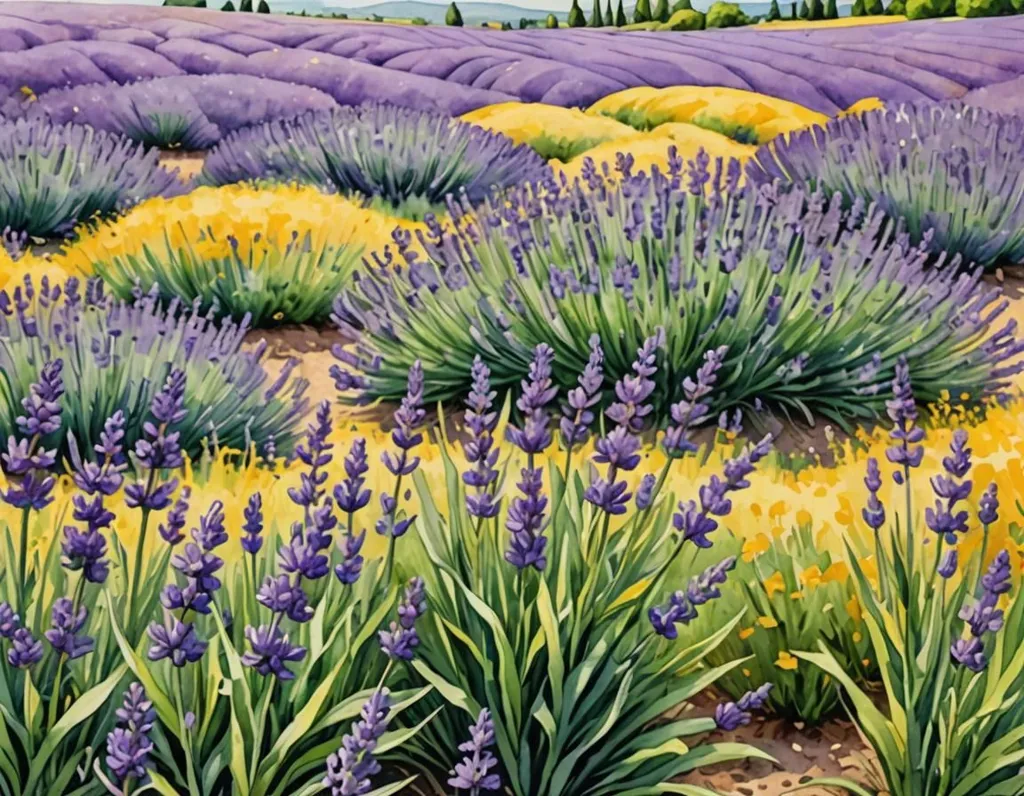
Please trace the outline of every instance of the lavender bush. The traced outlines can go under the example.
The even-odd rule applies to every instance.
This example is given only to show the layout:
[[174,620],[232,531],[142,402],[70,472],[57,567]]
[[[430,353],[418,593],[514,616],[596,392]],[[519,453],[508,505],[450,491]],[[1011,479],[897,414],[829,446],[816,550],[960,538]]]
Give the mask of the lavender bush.
[[848,206],[858,200],[873,202],[892,217],[904,219],[912,242],[936,251],[959,255],[964,265],[972,263],[987,267],[1024,262],[1024,122],[1020,117],[1004,115],[955,103],[914,105],[848,116],[780,138],[761,148],[746,168],[749,178],[759,184],[779,179],[805,185],[829,195],[839,192]]
[[342,353],[358,400],[397,399],[403,388],[405,370],[414,359],[423,362],[426,400],[453,400],[469,392],[472,361],[479,354],[490,363],[494,389],[513,388],[540,342],[552,345],[557,386],[567,390],[587,362],[595,334],[603,351],[603,385],[609,387],[628,373],[637,347],[659,327],[665,329],[666,363],[655,378],[654,415],[663,418],[682,395],[682,377],[696,369],[703,350],[729,346],[715,398],[720,409],[765,405],[795,416],[823,415],[841,425],[882,413],[885,375],[903,354],[920,374],[917,397],[934,401],[943,390],[979,398],[1005,388],[1005,378],[1020,369],[1014,321],[996,331],[994,325],[1006,305],[979,277],[932,261],[926,248],[909,246],[906,231],[861,199],[845,211],[840,199],[772,185],[740,187],[740,164],[714,165],[703,152],[686,166],[673,150],[669,172],[632,173],[630,156],[620,156],[616,176],[587,164],[584,183],[520,187],[476,210],[452,201],[453,223],[444,227],[431,217],[420,239],[427,256],[413,248],[409,232],[393,233],[400,260],[367,264],[335,304],[336,323],[359,342]]
[[199,182],[210,186],[250,180],[299,181],[354,196],[416,218],[443,203],[448,194],[463,196],[472,204],[482,200],[492,188],[543,178],[550,173],[546,163],[527,146],[517,146],[508,138],[436,112],[410,110],[386,103],[375,103],[307,114],[291,120],[277,120],[234,133],[223,140],[207,157]]
[[[172,427],[181,451],[192,458],[213,447],[246,452],[254,445],[261,455],[272,441],[281,455],[289,455],[308,405],[303,396],[305,381],[291,377],[296,362],[288,362],[276,379],[264,368],[264,342],[247,351],[242,349],[248,321],[216,323],[194,310],[174,302],[162,308],[154,295],[138,295],[129,303],[108,296],[97,279],[82,284],[72,277],[63,285],[52,285],[44,278],[37,286],[27,276],[23,284],[0,294],[0,436],[35,437],[16,422],[25,401],[34,401],[31,384],[43,373],[47,362],[62,361],[66,407],[57,424],[39,433],[40,444],[56,451],[57,461],[71,461],[76,454],[67,441],[70,432],[83,455],[102,442],[106,421],[120,409],[124,444],[134,447],[143,440],[155,445],[155,430]],[[168,422],[158,416],[153,402],[167,378],[180,372],[184,416]]]
[[[836,678],[850,702],[852,718],[876,751],[881,781],[872,787],[825,777],[805,784],[844,788],[860,796],[888,793],[894,796],[984,796],[1000,793],[1020,793],[1024,787],[1022,726],[1024,721],[1024,607],[1008,550],[992,550],[988,529],[998,521],[999,501],[994,483],[978,499],[977,523],[984,529],[981,548],[968,552],[962,542],[973,521],[966,507],[974,489],[968,432],[956,430],[941,474],[931,478],[936,503],[924,509],[924,524],[911,505],[911,482],[924,457],[924,432],[918,424],[911,370],[903,360],[896,367],[887,411],[893,425],[884,465],[869,459],[865,481],[870,497],[862,515],[873,536],[877,578],[869,578],[848,541],[847,548],[873,649],[871,656],[880,662],[887,706],[885,713],[855,682],[823,640],[818,643],[821,652],[796,654]],[[891,477],[906,490],[906,510],[887,523],[887,509],[878,496],[883,477]]]
[[[687,647],[677,642],[679,630],[695,621],[705,605],[721,595],[736,560],[727,556],[683,582],[667,582],[667,573],[683,550],[712,548],[720,520],[731,512],[730,494],[749,485],[747,478],[771,448],[768,438],[732,460],[700,490],[700,500],[678,501],[665,488],[676,460],[695,448],[688,435],[707,411],[714,366],[699,371],[673,412],[677,420],[666,438],[667,465],[634,495],[628,480],[641,463],[639,433],[647,427],[656,375],[666,361],[660,332],[637,348],[631,374],[619,380],[590,464],[574,461],[573,447],[597,425],[594,411],[568,411],[564,455],[555,446],[552,421],[558,406],[551,346],[537,345],[518,403],[521,421],[506,430],[520,467],[515,477],[499,469],[495,432],[506,414],[495,406],[488,362],[479,357],[473,367],[464,451],[468,466],[462,471],[448,446],[441,446],[447,489],[438,496],[419,471],[412,474],[420,502],[419,534],[396,548],[399,570],[424,574],[430,619],[416,628],[418,644],[410,665],[449,705],[403,754],[414,758],[416,747],[464,752],[447,781],[460,792],[481,793],[503,787],[518,796],[597,793],[661,793],[674,778],[709,761],[764,755],[745,745],[692,743],[689,737],[721,728],[734,730],[762,700],[757,694],[720,709],[716,716],[661,723],[662,714],[692,697],[742,661],[706,668],[702,659],[736,629],[738,615]],[[569,409],[593,403],[588,389],[602,356],[596,344],[592,365],[568,400]],[[464,741],[466,720],[474,721],[469,742]]]
[[37,237],[68,236],[76,225],[97,216],[116,213],[152,196],[171,196],[186,192],[186,187],[175,175],[158,164],[158,153],[149,152],[129,139],[72,124],[58,126],[41,119],[0,122],[0,227]]
[[233,130],[278,118],[289,118],[311,110],[328,110],[338,105],[331,97],[316,89],[265,78],[233,75],[181,75],[152,79],[122,85],[114,83],[90,84],[52,90],[30,100],[19,96],[11,97],[1,108],[7,119],[45,119],[55,126],[72,122],[87,125],[98,131],[124,136],[147,146],[192,150],[207,149]]

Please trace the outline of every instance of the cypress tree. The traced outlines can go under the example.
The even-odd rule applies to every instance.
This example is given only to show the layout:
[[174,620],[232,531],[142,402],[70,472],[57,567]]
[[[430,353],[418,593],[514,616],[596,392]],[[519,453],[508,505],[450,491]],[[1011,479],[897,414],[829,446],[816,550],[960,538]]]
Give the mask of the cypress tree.
[[656,0],[656,4],[652,14],[653,20],[663,23],[667,22],[670,16],[669,9],[668,0]]
[[801,0],[799,15],[799,19],[808,20],[810,17],[810,11],[807,0]]
[[775,21],[781,19],[781,12],[778,4],[778,0],[771,0],[771,4],[768,12],[765,18],[768,21]]
[[838,19],[839,15],[836,0],[826,0],[824,15],[824,19]]
[[591,16],[588,25],[589,27],[596,28],[603,27],[604,23],[600,0],[593,0],[593,6]]
[[232,0],[227,0],[221,8],[222,11],[228,11],[232,12],[236,10]]
[[628,24],[628,20],[624,10],[623,0],[619,0],[615,16],[614,23],[616,27],[623,27]]
[[271,13],[270,7],[266,0],[260,0],[260,1],[257,7],[257,13],[262,13],[267,14]]
[[545,24],[546,29],[555,29],[559,28],[559,23],[557,18],[552,12],[546,17]]
[[864,4],[865,6],[865,11],[867,15],[880,15],[884,14],[884,8],[882,0],[865,0]]
[[684,10],[693,10],[691,0],[676,0],[676,2],[672,5],[671,9],[671,13],[674,14],[679,11]]
[[642,23],[652,21],[651,9],[649,0],[638,0],[634,10],[633,19],[634,23]]
[[856,17],[865,15],[865,11],[864,0],[854,0],[851,10],[851,15]]
[[823,12],[822,0],[808,0],[808,13],[807,20],[815,21],[823,19],[824,11]]
[[798,19],[797,4],[795,0],[791,3],[791,14],[790,19],[794,20]]
[[586,27],[586,21],[585,16],[578,4],[578,0],[574,0],[568,16],[568,27]]
[[239,11],[244,12],[253,12],[253,7],[252,0],[240,0]]
[[607,0],[604,16],[604,26],[614,26],[614,15],[612,9],[611,0]]
[[462,16],[455,2],[452,2],[448,8],[445,17],[445,25],[452,26],[462,27],[464,23],[463,22]]

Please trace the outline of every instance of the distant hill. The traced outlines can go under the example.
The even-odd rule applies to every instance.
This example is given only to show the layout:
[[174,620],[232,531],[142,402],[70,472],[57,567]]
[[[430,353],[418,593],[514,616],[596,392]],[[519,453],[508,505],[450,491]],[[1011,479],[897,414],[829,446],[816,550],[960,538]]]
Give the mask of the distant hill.
[[[403,19],[421,18],[432,24],[444,24],[447,3],[418,0],[389,0],[359,7],[348,7],[328,1],[321,4],[315,0],[270,0],[273,10],[280,12],[299,12],[305,8],[306,14],[322,14],[343,13],[352,18],[368,18],[374,15],[386,18]],[[498,2],[457,2],[466,25],[477,25],[484,22],[501,21],[515,22],[522,18],[533,20],[544,20],[551,11],[525,8]],[[555,16],[564,21],[568,12],[556,11]]]

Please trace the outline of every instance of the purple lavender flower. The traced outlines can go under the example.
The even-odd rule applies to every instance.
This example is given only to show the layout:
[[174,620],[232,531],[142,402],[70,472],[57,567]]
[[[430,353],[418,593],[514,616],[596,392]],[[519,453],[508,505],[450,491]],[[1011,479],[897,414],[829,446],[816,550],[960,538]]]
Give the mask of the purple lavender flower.
[[529,369],[528,378],[521,381],[522,393],[516,404],[523,418],[523,428],[509,427],[506,432],[507,439],[529,455],[540,453],[551,444],[551,436],[549,418],[546,407],[557,396],[557,388],[552,379],[552,367],[554,359],[554,350],[545,343],[536,346]]
[[981,584],[984,589],[995,594],[1003,594],[1009,591],[1011,587],[1011,566],[1009,553],[1005,549],[996,556],[981,580]]
[[201,516],[199,526],[192,529],[191,533],[194,541],[205,552],[209,553],[228,541],[228,536],[224,527],[224,519],[223,504],[220,500],[212,502],[207,513]]
[[971,449],[967,447],[968,434],[964,429],[958,429],[954,433],[951,445],[951,455],[943,458],[943,465],[947,475],[936,475],[930,481],[937,498],[934,508],[928,507],[925,511],[926,525],[934,532],[945,537],[948,543],[955,544],[957,540],[956,533],[967,533],[968,512],[964,510],[957,511],[956,506],[959,501],[964,500],[969,496],[973,485],[971,479],[960,481],[969,471],[971,466]]
[[676,591],[670,597],[667,605],[654,607],[649,610],[648,617],[655,632],[667,639],[672,640],[678,637],[677,624],[688,624],[698,616],[697,608],[721,596],[720,585],[725,583],[729,572],[735,567],[736,561],[735,557],[729,557],[708,568],[690,580],[685,590]]
[[603,379],[603,362],[604,356],[599,336],[595,334],[590,337],[590,353],[587,365],[577,378],[578,386],[569,391],[562,409],[563,415],[560,421],[560,429],[563,443],[570,452],[574,447],[585,443],[589,436],[591,427],[595,419],[594,407],[600,402]]
[[294,679],[294,673],[287,668],[287,663],[300,661],[305,658],[306,648],[289,643],[289,637],[279,627],[262,625],[257,629],[246,626],[245,633],[251,649],[243,654],[242,663],[253,668],[263,676],[272,674],[282,681]]
[[423,441],[423,435],[418,431],[425,418],[425,411],[422,407],[424,382],[423,367],[417,359],[409,370],[407,384],[407,392],[394,416],[395,428],[391,433],[391,440],[400,451],[396,454],[386,451],[382,453],[382,461],[391,473],[398,477],[410,475],[418,466],[420,461],[419,457],[409,457],[409,452]]
[[953,660],[975,673],[979,673],[985,669],[988,661],[984,651],[984,646],[981,640],[975,636],[967,639],[962,638],[955,641],[951,647],[951,656]]
[[357,582],[361,574],[364,561],[361,551],[366,535],[365,530],[357,535],[353,534],[343,536],[339,542],[343,557],[343,561],[335,566],[335,573],[340,582],[346,585],[351,585]]
[[262,534],[263,530],[263,522],[262,499],[261,495],[258,491],[250,497],[244,512],[243,536],[241,543],[243,550],[254,556],[259,552],[263,544]]
[[956,573],[958,566],[958,553],[956,549],[951,549],[946,551],[941,562],[937,570],[938,574],[943,578],[948,580]]
[[366,451],[366,438],[358,438],[353,441],[348,454],[344,460],[344,467],[347,476],[340,484],[334,487],[334,498],[340,510],[350,515],[354,514],[369,504],[371,496],[370,490],[365,488],[365,475],[369,469]]
[[997,485],[993,482],[988,487],[982,496],[979,501],[979,508],[978,519],[984,525],[993,525],[998,519],[998,506],[999,508],[997,489]]
[[216,574],[223,566],[223,559],[211,552],[206,551],[198,544],[190,542],[186,544],[182,551],[171,557],[171,566],[188,579],[195,581],[198,591],[211,595],[220,588],[221,582]]
[[57,359],[46,363],[41,370],[39,380],[30,385],[29,395],[22,399],[22,404],[25,414],[17,417],[15,421],[23,436],[28,438],[43,437],[57,432],[61,426],[62,409],[60,401],[64,393],[64,385],[62,377],[63,360]]
[[506,528],[511,533],[510,546],[505,555],[506,560],[520,570],[531,566],[541,572],[545,569],[547,560],[544,555],[547,539],[542,535],[546,522],[545,516],[548,500],[543,493],[542,470],[538,468],[522,468],[521,479],[516,486],[520,493],[512,500],[506,520]]
[[[896,366],[892,387],[893,397],[886,402],[887,413],[895,425],[889,437],[897,443],[887,449],[886,454],[890,462],[901,466],[906,470],[918,467],[921,463],[924,451],[923,446],[917,445],[924,437],[924,431],[915,425],[918,415],[911,384],[909,366],[905,357],[901,356]],[[902,482],[903,474],[898,471],[895,477],[898,484]]]
[[87,609],[83,606],[79,606],[77,612],[72,600],[63,596],[54,602],[51,613],[52,627],[43,634],[57,652],[66,655],[73,660],[78,658],[94,650],[94,639],[86,635],[77,635],[84,626],[87,618]]
[[421,578],[413,577],[407,584],[403,600],[397,608],[399,622],[391,622],[389,629],[379,632],[379,639],[382,650],[392,659],[411,660],[414,656],[414,648],[419,645],[420,641],[415,625],[417,619],[426,612],[426,599],[424,582]]
[[212,600],[211,593],[201,590],[197,582],[189,578],[184,589],[174,583],[166,585],[160,596],[162,605],[170,611],[179,610],[183,618],[187,611],[193,611],[199,614],[208,615],[212,612],[210,606]]
[[995,633],[1002,629],[1005,620],[1004,613],[998,606],[1000,595],[1010,590],[1012,574],[1009,553],[1004,549],[995,558],[981,578],[982,594],[975,603],[964,603],[958,615],[966,624],[971,637],[958,639],[951,647],[951,655],[954,661],[977,673],[983,670],[987,665],[987,658],[984,651],[984,637],[986,633]]
[[651,507],[654,497],[654,488],[657,482],[657,478],[652,474],[647,473],[643,476],[641,483],[637,490],[635,498],[636,505],[638,510],[644,511]]
[[715,722],[718,728],[727,732],[731,732],[749,724],[752,719],[751,711],[761,709],[766,703],[773,684],[765,683],[756,690],[745,693],[738,702],[731,702],[717,705],[715,712]]
[[382,690],[376,690],[363,706],[360,720],[352,725],[351,732],[343,737],[341,746],[337,752],[330,755],[326,762],[326,775],[322,782],[329,789],[332,796],[358,796],[369,793],[372,788],[371,778],[382,770],[374,755],[377,743],[387,728],[391,704],[388,694]]
[[494,443],[493,432],[497,422],[497,413],[491,410],[496,393],[491,390],[489,369],[477,354],[472,367],[472,387],[466,402],[465,422],[471,433],[470,439],[463,444],[465,456],[472,469],[462,474],[462,479],[466,485],[473,488],[474,492],[466,497],[467,509],[471,516],[489,518],[496,516],[501,507],[489,490],[490,486],[499,476],[494,466],[500,453]]
[[877,458],[870,457],[867,462],[867,473],[864,482],[869,491],[868,505],[862,509],[862,515],[867,525],[877,532],[885,522],[885,509],[878,496],[878,492],[881,486],[881,477]]
[[149,755],[152,751],[153,745],[148,736],[155,722],[156,714],[142,686],[137,682],[131,684],[124,696],[123,706],[117,709],[118,726],[107,736],[107,753],[106,762],[116,782],[120,784],[131,778],[138,784],[145,784],[148,778],[147,770],[150,764]]
[[89,527],[84,533],[71,526],[65,526],[64,531],[64,539],[62,543],[62,566],[71,571],[80,571],[87,582],[104,583],[108,575],[109,565],[104,557],[106,553],[106,541],[99,531],[99,527]]
[[642,430],[646,418],[653,410],[653,406],[647,402],[656,386],[651,377],[657,372],[656,362],[657,350],[664,346],[665,336],[663,328],[659,327],[654,335],[646,339],[637,352],[637,356],[632,367],[634,374],[625,376],[615,384],[615,393],[618,400],[606,410],[606,415],[616,424],[633,432]]
[[192,490],[188,487],[183,487],[178,498],[167,515],[166,522],[159,525],[158,531],[162,539],[173,547],[185,539],[183,531],[186,524],[186,516],[189,509],[189,501]]
[[300,486],[296,488],[289,488],[288,493],[293,502],[305,509],[309,509],[319,504],[324,494],[323,486],[329,476],[323,469],[332,461],[333,456],[330,452],[334,446],[328,440],[332,430],[331,406],[329,401],[325,400],[319,404],[314,421],[307,425],[306,439],[296,447],[296,455],[309,469],[308,473],[304,471],[300,476]]
[[279,548],[278,555],[279,565],[282,571],[291,574],[314,580],[324,577],[329,571],[329,558],[319,552],[322,548],[311,542],[319,540],[307,540],[303,536],[301,523],[297,523],[293,525],[291,542],[284,544]]
[[474,724],[470,725],[470,739],[459,746],[459,750],[466,753],[462,760],[449,772],[448,784],[457,790],[467,790],[470,796],[478,796],[482,790],[499,790],[501,786],[501,776],[497,773],[489,773],[491,769],[497,767],[498,761],[489,750],[495,743],[495,736],[493,722],[488,708],[483,708]]
[[154,622],[149,625],[148,633],[153,643],[148,652],[148,658],[154,662],[169,658],[173,665],[180,668],[189,663],[194,663],[201,659],[208,644],[196,635],[194,624],[184,623],[169,613],[165,613],[165,624]]
[[41,641],[35,639],[27,628],[19,627],[10,635],[11,647],[8,651],[7,658],[10,665],[16,668],[27,668],[39,662],[43,656],[43,646]]
[[0,602],[0,638],[10,639],[19,626],[20,617],[6,601]]
[[262,605],[274,613],[281,613],[285,614],[294,621],[302,623],[310,620],[314,614],[313,609],[309,606],[306,594],[300,583],[295,583],[286,575],[281,574],[275,577],[267,576],[258,591],[256,599]]
[[706,422],[709,415],[710,405],[705,399],[710,395],[717,380],[717,376],[729,347],[722,346],[705,352],[704,360],[696,375],[696,379],[685,378],[683,382],[684,398],[670,407],[670,414],[673,422],[666,431],[663,441],[663,446],[669,457],[677,457],[696,451],[696,447],[689,439],[690,430]]
[[123,471],[125,467],[123,451],[123,442],[125,435],[125,417],[123,411],[119,410],[105,421],[104,428],[100,435],[100,442],[94,445],[94,450],[101,458],[101,462],[83,461],[80,456],[73,436],[70,436],[70,449],[73,468],[73,480],[80,489],[90,495],[98,494],[108,496],[114,495],[123,483]]
[[41,472],[33,471],[25,475],[19,484],[10,486],[6,492],[0,494],[0,498],[13,507],[19,509],[41,511],[53,501],[52,492],[55,482],[54,478]]

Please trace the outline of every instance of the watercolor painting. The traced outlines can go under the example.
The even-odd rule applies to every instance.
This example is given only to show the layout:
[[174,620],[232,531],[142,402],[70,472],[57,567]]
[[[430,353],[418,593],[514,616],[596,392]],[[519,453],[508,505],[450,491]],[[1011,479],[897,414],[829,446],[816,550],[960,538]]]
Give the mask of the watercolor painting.
[[1019,0],[586,0],[225,0],[0,3],[0,796],[782,796],[1024,796],[1024,203],[1024,7]]

